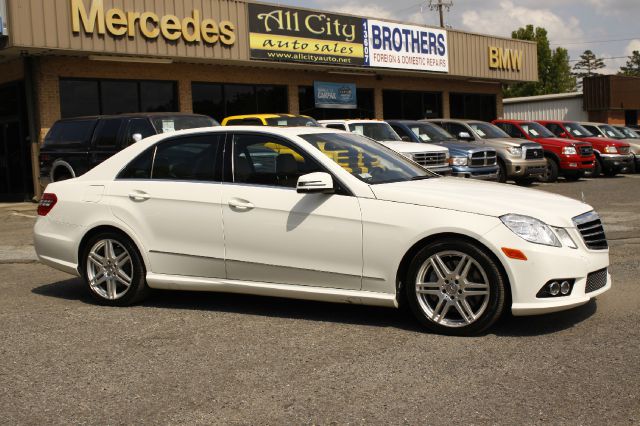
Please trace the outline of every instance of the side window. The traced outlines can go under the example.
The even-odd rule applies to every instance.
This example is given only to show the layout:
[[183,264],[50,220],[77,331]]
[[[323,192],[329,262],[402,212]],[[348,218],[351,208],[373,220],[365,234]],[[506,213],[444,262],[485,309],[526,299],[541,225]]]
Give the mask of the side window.
[[246,118],[244,119],[240,119],[230,120],[225,124],[228,126],[262,126],[263,124],[261,120],[257,118]]
[[328,128],[340,130],[346,130],[346,129],[345,125],[341,124],[327,124],[326,127]]
[[96,120],[72,120],[68,121],[62,121],[56,122],[45,137],[45,142],[47,145],[60,144],[83,144],[89,142],[94,128],[96,124]]
[[133,160],[121,171],[117,177],[117,179],[151,179],[151,169],[156,150],[156,146],[153,146],[140,154]]
[[392,125],[393,130],[401,137],[403,141],[412,141],[412,137],[409,135],[407,131],[406,131],[401,127],[396,125]]
[[218,160],[222,145],[220,142],[222,138],[222,134],[205,134],[177,138],[166,141],[157,145],[151,173],[151,179],[164,180],[211,181],[221,181],[221,172]]
[[526,136],[522,133],[518,127],[510,123],[498,123],[498,127],[502,128],[508,135],[514,138],[526,138]]
[[564,131],[560,125],[553,123],[548,123],[544,126],[557,136],[560,136]]
[[601,133],[600,129],[595,126],[589,125],[583,125],[584,129],[585,128],[594,135],[598,136],[602,136],[602,131]]
[[152,136],[156,134],[155,130],[151,124],[148,119],[141,118],[130,119],[128,124],[127,129],[124,135],[124,145],[127,146],[135,142],[133,135],[137,134],[141,135],[142,139]]
[[233,137],[233,182],[295,188],[299,177],[305,174],[324,170],[301,149],[279,139],[261,135],[240,134]]
[[456,123],[444,123],[446,127],[445,126],[445,130],[446,130],[457,138],[458,138],[460,133],[464,132],[467,133],[472,134],[466,127],[460,124]]
[[115,149],[118,144],[118,138],[123,119],[105,119],[100,121],[94,137],[94,148],[99,149]]

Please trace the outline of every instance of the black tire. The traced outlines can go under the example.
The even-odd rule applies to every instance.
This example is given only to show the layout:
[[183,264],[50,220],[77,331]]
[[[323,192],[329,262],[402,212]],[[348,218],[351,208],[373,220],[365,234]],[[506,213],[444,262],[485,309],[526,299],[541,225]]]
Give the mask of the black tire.
[[604,170],[603,174],[607,177],[613,177],[617,175],[621,171],[619,168],[611,167],[613,168],[604,169]]
[[53,176],[53,182],[57,182],[72,179],[73,177],[72,173],[67,169],[64,167],[59,167],[54,171]]
[[596,158],[594,162],[594,167],[590,175],[591,178],[599,178],[602,173],[603,167],[600,159]]
[[506,167],[502,161],[498,159],[497,165],[498,163],[498,174],[497,181],[501,183],[505,183],[507,180]]
[[[91,296],[98,304],[110,306],[128,306],[141,301],[149,295],[150,290],[146,282],[146,270],[140,254],[134,243],[123,234],[113,231],[105,231],[97,234],[88,239],[83,246],[80,256],[80,265],[85,286]],[[105,241],[112,241],[114,257],[121,255],[126,250],[131,262],[121,268],[130,279],[130,284],[128,288],[121,283],[117,277],[103,272],[103,275],[96,273],[96,269],[105,271],[107,267],[100,267],[96,261],[89,258],[93,250]],[[104,290],[101,284],[93,287],[90,283],[90,275],[103,277],[113,276],[113,281],[117,291],[118,286],[122,291],[122,295],[114,299],[108,298],[108,282],[104,282]],[[103,258],[108,259],[107,252],[103,250]],[[115,262],[112,261],[109,267],[113,269]],[[105,294],[100,294],[103,289]]]
[[559,173],[559,165],[554,159],[547,157],[546,159],[547,163],[547,167],[546,172],[540,180],[541,182],[552,183],[557,181]]
[[[416,319],[429,331],[441,334],[463,336],[477,335],[485,331],[495,323],[503,313],[506,303],[506,282],[496,262],[479,245],[463,240],[449,238],[430,243],[417,253],[410,263],[403,287],[407,304]],[[439,278],[430,262],[437,254],[448,269],[454,269],[459,266],[455,260],[462,255],[474,260],[469,267],[468,273],[472,275],[473,283],[477,283],[481,280],[485,282],[489,295],[474,295],[475,290],[484,291],[480,289],[465,289],[466,281],[455,273],[448,275],[447,281]],[[418,294],[417,281],[420,275],[420,282],[436,279],[438,281],[422,288],[432,288],[436,290],[424,290],[435,294]],[[464,302],[472,312],[477,309],[477,319],[470,315],[465,321],[461,308]],[[441,318],[435,313],[440,306]],[[442,307],[442,302],[447,304]]]
[[533,178],[520,178],[515,180],[515,183],[520,186],[529,186],[531,185],[539,179]]

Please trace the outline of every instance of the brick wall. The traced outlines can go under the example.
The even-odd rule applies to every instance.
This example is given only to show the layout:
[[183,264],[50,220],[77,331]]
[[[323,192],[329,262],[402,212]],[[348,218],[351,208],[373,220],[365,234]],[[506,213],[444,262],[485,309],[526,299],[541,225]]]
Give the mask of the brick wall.
[[24,67],[22,59],[17,59],[4,63],[0,63],[0,85],[11,82],[22,80],[24,77]]
[[599,122],[618,125],[626,125],[625,116],[625,112],[621,110],[609,110],[607,111],[589,111],[589,121]]

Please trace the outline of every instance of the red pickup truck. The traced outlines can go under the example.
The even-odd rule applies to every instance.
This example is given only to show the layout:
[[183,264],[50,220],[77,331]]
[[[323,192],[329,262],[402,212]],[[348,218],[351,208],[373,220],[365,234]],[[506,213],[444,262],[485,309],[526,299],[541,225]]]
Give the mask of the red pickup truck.
[[592,177],[597,177],[602,173],[608,176],[614,176],[623,170],[631,167],[633,160],[633,156],[630,152],[630,144],[608,138],[598,137],[593,134],[576,122],[568,121],[538,120],[538,122],[544,126],[557,136],[574,141],[587,142],[592,144],[596,159]]
[[558,176],[562,176],[568,180],[577,180],[587,172],[591,172],[594,167],[595,157],[591,143],[574,140],[570,140],[557,137],[552,132],[542,125],[534,121],[516,120],[496,120],[492,122],[512,137],[526,139],[542,145],[548,166],[543,181],[552,182],[557,180]]

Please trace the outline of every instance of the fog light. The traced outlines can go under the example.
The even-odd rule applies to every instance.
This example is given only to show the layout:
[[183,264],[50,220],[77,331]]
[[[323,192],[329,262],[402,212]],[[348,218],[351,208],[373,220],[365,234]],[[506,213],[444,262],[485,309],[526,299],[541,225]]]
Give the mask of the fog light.
[[549,294],[552,296],[557,296],[560,292],[561,291],[561,287],[559,283],[554,281],[549,286]]
[[560,286],[560,290],[563,296],[564,295],[568,295],[571,290],[571,284],[567,281],[563,281]]

